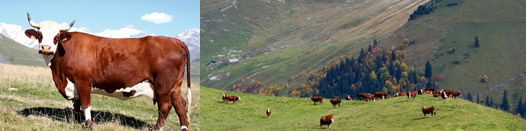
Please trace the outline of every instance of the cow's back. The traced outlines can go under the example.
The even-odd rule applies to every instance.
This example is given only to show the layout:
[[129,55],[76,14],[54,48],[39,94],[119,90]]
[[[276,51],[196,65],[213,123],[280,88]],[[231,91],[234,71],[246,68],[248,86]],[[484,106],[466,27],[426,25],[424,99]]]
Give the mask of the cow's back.
[[160,36],[150,36],[139,38],[106,38],[78,32],[71,32],[71,39],[61,44],[65,52],[61,58],[67,60],[66,68],[73,68],[72,72],[82,72],[87,76],[93,78],[93,86],[99,88],[104,89],[108,92],[112,92],[119,88],[130,87],[142,81],[153,81],[156,76],[172,73],[172,74],[183,73],[175,77],[167,79],[178,79],[183,77],[186,58],[188,54],[185,49],[186,45],[178,39]]

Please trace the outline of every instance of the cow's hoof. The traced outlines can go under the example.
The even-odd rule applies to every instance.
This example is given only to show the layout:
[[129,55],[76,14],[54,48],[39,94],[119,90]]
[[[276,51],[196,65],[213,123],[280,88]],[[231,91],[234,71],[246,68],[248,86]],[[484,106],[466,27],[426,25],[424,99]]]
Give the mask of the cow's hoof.
[[92,119],[88,120],[85,122],[85,126],[87,130],[92,130],[93,124],[92,120],[90,120]]

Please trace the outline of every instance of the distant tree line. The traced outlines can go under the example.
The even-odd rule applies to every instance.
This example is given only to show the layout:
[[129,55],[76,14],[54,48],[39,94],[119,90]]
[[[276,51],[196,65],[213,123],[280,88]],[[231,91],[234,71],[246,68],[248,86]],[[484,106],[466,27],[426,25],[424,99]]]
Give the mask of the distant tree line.
[[[520,96],[518,103],[517,101],[517,106],[514,111],[513,109],[512,111],[512,107],[510,107],[510,102],[508,99],[508,93],[506,89],[503,93],[502,100],[501,104],[496,104],[491,97],[487,96],[486,95],[485,100],[480,100],[480,98],[477,94],[476,98],[477,96],[476,100],[473,100],[473,98],[472,94],[468,92],[466,98],[466,99],[475,103],[489,107],[495,108],[501,110],[512,113],[513,114],[519,115],[523,118],[526,118],[526,101],[523,101],[522,95],[521,98]],[[518,97],[516,93],[515,96],[513,96],[514,99],[518,99],[515,97]]]
[[361,49],[358,58],[353,57],[349,58],[341,56],[339,62],[333,62],[328,66],[323,68],[316,74],[309,76],[308,80],[290,93],[289,96],[307,97],[310,96],[322,96],[326,98],[332,98],[337,96],[341,98],[347,95],[350,95],[356,98],[359,93],[366,93],[383,92],[387,93],[402,92],[419,88],[430,87],[436,87],[442,78],[438,76],[433,77],[431,65],[428,60],[426,64],[426,72],[419,72],[415,69],[415,65],[409,66],[402,60],[405,56],[405,50],[372,49],[370,45],[367,50]]
[[422,16],[429,14],[434,11],[437,7],[436,5],[435,7],[435,3],[438,3],[442,1],[440,0],[434,0],[433,2],[433,0],[423,5],[421,5],[410,15],[409,20],[409,21],[414,20]]

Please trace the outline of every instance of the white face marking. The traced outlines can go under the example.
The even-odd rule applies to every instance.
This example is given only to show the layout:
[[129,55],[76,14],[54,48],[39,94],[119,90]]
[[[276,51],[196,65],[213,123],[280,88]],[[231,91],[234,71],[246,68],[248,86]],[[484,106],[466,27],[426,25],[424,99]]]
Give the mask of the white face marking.
[[[151,99],[155,98],[154,97],[154,93],[153,90],[154,86],[149,82],[148,81],[144,81],[140,83],[131,87],[123,88],[119,89],[112,93],[107,93],[105,90],[97,88],[98,87],[93,87],[91,91],[92,94],[98,94],[113,97],[117,98],[121,100],[126,100],[137,97],[138,96],[145,96]],[[128,92],[132,91],[133,89],[135,92],[136,93],[132,96],[127,97],[123,95],[123,92]]]
[[188,130],[187,126],[183,126],[185,125],[181,126],[181,130],[185,129]]
[[[56,52],[57,46],[58,45],[54,44],[54,37],[59,33],[61,28],[62,28],[61,25],[53,21],[44,21],[39,24],[40,27],[39,30],[42,34],[42,41],[43,42],[39,43],[39,49],[41,49],[44,45],[52,47],[50,49],[51,52]],[[53,59],[53,55],[47,54],[42,54],[47,65],[50,66],[51,64],[51,59]]]
[[89,106],[89,107],[83,110],[85,115],[85,119],[86,121],[91,119],[91,106]]
[[331,122],[334,123],[334,121],[335,120],[331,119]]
[[238,97],[239,100],[242,100],[240,99],[242,98]]
[[72,82],[67,78],[66,77],[67,83],[68,81],[66,88],[65,86],[65,91],[66,95],[70,100],[73,99],[79,98],[77,89],[74,83]]

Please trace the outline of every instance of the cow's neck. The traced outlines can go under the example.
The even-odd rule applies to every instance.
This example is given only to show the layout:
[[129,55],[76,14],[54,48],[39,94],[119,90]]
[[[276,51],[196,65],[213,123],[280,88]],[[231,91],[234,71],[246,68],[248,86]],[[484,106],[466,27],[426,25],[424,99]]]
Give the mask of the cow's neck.
[[54,56],[55,55],[42,55],[42,56],[45,61],[47,66],[51,67],[51,61],[53,60]]

